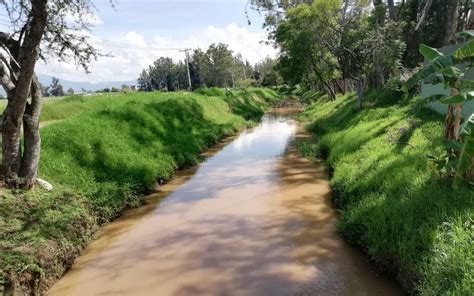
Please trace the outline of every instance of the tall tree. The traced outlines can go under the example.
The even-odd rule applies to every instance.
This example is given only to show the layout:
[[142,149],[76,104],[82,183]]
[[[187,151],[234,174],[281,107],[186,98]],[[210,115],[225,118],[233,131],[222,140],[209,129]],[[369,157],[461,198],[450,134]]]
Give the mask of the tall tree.
[[394,1],[395,0],[387,0],[387,4],[389,13],[389,16],[390,20],[395,21],[397,20],[397,15],[395,6]]
[[[192,88],[196,89],[200,87],[225,87],[234,86],[236,82],[252,76],[253,69],[249,63],[239,54],[234,56],[232,52],[226,44],[220,43],[218,44],[211,44],[207,50],[195,49],[190,57],[189,68]],[[164,89],[171,91],[186,89],[189,83],[188,80],[187,66],[184,62],[180,61],[176,63],[170,58],[160,57],[151,65],[140,74],[138,80],[140,90],[147,91]]]
[[64,96],[64,91],[63,87],[60,82],[58,78],[54,77],[52,78],[52,82],[49,89],[49,92],[51,96]]
[[217,44],[211,44],[206,53],[207,56],[210,63],[210,70],[206,84],[209,86],[224,87],[228,87],[233,85],[235,68],[234,67],[234,58],[231,51],[226,44],[221,43]]
[[278,71],[277,66],[277,60],[268,57],[256,64],[255,69],[259,76],[254,78],[260,84],[264,86],[276,86],[281,83],[282,79]]
[[457,30],[458,21],[459,1],[460,0],[446,0],[446,4],[447,20],[445,24],[446,25],[445,34],[444,44],[451,44],[455,42],[455,34]]
[[[63,60],[72,58],[85,69],[91,59],[97,57],[98,53],[87,41],[89,41],[79,31],[90,28],[90,17],[93,7],[91,0],[11,0],[9,1],[0,1],[0,4],[8,14],[13,30],[9,32],[0,32],[0,47],[4,48],[4,53],[0,54],[0,82],[7,94],[8,103],[1,119],[2,147],[3,156],[2,161],[1,176],[9,187],[31,188],[36,180],[40,155],[40,144],[39,119],[42,103],[42,88],[35,75],[34,70],[38,57],[46,60],[53,55]],[[22,146],[20,132],[23,125],[24,136]],[[23,151],[19,148],[23,146]]]
[[193,89],[194,88],[209,86],[211,86],[206,84],[209,82],[208,76],[211,70],[210,67],[210,62],[209,58],[204,51],[200,49],[195,49],[191,57],[190,71]]
[[153,90],[152,86],[151,79],[149,72],[147,69],[144,69],[140,74],[137,80],[139,90],[144,91],[151,91]]
[[149,73],[151,81],[152,88],[155,90],[161,90],[174,91],[173,78],[173,73],[174,63],[172,59],[168,57],[161,57],[154,61],[153,65],[149,69]]

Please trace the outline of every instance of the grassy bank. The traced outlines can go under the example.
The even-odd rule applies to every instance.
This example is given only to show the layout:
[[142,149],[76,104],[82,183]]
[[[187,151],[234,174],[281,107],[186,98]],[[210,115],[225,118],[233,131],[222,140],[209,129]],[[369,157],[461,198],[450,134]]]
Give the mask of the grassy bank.
[[414,109],[413,101],[400,101],[399,97],[373,93],[369,98],[369,106],[362,111],[357,110],[355,98],[351,95],[339,97],[336,101],[315,103],[304,113],[303,118],[311,123],[307,127],[319,137],[313,153],[326,159],[331,172],[334,204],[342,211],[338,229],[343,237],[352,243],[359,246],[374,260],[390,271],[396,273],[403,285],[423,295],[470,295],[474,290],[474,190],[468,187],[452,189],[449,182],[438,173],[427,160],[426,154],[440,155],[443,151],[442,136],[442,117],[427,109]]
[[64,272],[92,236],[98,226],[120,215],[125,209],[140,205],[144,194],[153,190],[156,184],[168,181],[177,169],[193,165],[199,161],[198,154],[224,137],[235,133],[259,118],[272,101],[279,98],[273,91],[256,89],[228,92],[214,90],[201,90],[200,94],[180,93],[139,93],[91,97],[71,97],[46,105],[43,120],[63,120],[42,129],[42,157],[40,167],[40,177],[52,183],[55,189],[51,194],[38,189],[32,192],[4,191],[0,192],[0,284],[11,285],[18,291],[43,291]]

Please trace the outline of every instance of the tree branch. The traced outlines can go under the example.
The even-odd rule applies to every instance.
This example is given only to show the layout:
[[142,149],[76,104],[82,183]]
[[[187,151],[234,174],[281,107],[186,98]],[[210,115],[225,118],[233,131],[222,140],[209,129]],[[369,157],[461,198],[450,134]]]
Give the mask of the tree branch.
[[12,92],[14,91],[16,86],[15,85],[8,75],[6,74],[5,67],[3,63],[0,63],[0,78],[1,76],[0,82],[2,86],[7,93],[7,94]]

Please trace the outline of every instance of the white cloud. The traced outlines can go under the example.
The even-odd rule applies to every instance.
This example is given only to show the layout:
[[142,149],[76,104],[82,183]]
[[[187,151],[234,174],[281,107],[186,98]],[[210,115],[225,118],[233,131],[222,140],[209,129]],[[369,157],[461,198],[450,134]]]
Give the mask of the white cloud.
[[222,28],[210,26],[205,29],[191,34],[187,38],[179,39],[169,36],[156,36],[150,40],[146,40],[142,35],[135,31],[128,32],[120,38],[108,42],[94,36],[92,40],[96,47],[106,53],[111,53],[113,57],[102,57],[91,65],[89,75],[85,74],[81,69],[77,69],[74,64],[54,61],[48,62],[48,64],[39,63],[37,69],[39,73],[54,75],[67,80],[95,82],[131,80],[136,79],[141,70],[149,65],[157,58],[161,56],[170,57],[177,61],[183,59],[183,54],[177,50],[183,48],[200,48],[204,50],[211,44],[220,42],[228,44],[230,49],[240,54],[251,63],[255,63],[267,56],[276,56],[277,50],[261,42],[266,40],[266,34],[262,32],[251,32],[247,27],[239,27],[236,23],[232,23]]

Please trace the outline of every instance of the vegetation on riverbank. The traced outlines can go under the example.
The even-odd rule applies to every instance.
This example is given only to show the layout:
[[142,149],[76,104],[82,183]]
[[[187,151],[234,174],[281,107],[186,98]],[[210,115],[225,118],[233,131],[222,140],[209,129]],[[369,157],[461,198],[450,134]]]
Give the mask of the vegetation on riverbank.
[[423,295],[469,295],[474,289],[474,248],[474,191],[466,185],[453,189],[450,179],[445,177],[428,160],[427,155],[441,155],[446,152],[442,137],[443,117],[428,109],[415,108],[416,98],[401,99],[400,94],[378,93],[369,94],[366,109],[358,111],[354,94],[338,96],[337,100],[328,102],[319,101],[308,108],[302,118],[309,121],[308,129],[319,136],[317,145],[306,145],[305,152],[313,146],[313,154],[326,159],[332,177],[333,201],[342,214],[337,228],[341,235],[350,242],[361,247],[372,259],[391,272],[396,273],[400,282],[406,287]]
[[165,182],[171,178],[175,170],[196,164],[199,160],[199,153],[217,142],[223,137],[234,134],[259,118],[272,101],[279,99],[275,92],[265,89],[254,89],[234,91],[211,89],[193,93],[140,93],[86,97],[72,97],[49,104],[43,114],[44,120],[65,119],[42,129],[42,156],[40,170],[40,177],[52,183],[56,189],[50,193],[37,189],[28,192],[3,190],[0,194],[0,287],[13,284],[17,290],[42,292],[72,264],[82,248],[91,238],[98,226],[120,215],[125,209],[140,205],[145,193],[152,191],[157,183]]

